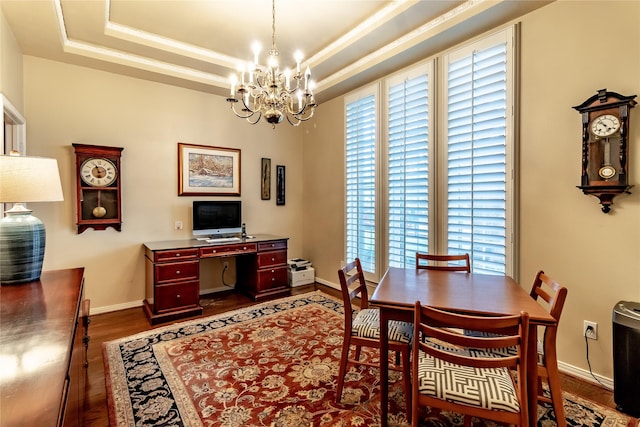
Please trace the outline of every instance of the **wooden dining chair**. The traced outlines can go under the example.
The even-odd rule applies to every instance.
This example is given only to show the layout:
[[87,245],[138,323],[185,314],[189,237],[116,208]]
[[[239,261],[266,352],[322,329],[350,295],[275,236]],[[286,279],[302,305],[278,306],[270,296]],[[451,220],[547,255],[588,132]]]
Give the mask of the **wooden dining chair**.
[[448,271],[457,271],[471,273],[469,253],[457,255],[439,255],[416,252],[416,269],[424,269]]
[[[540,270],[536,275],[529,294],[534,300],[542,302],[542,304],[556,321],[556,325],[540,327],[545,329],[538,340],[538,363],[537,367],[538,378],[537,397],[540,402],[552,403],[558,427],[567,427],[563,401],[560,377],[557,362],[556,340],[558,326],[568,290]],[[542,379],[546,379],[548,385],[550,398],[543,393]],[[509,348],[497,352],[502,355],[506,354],[511,355],[516,352],[516,348]],[[474,330],[465,330],[465,335],[488,335]]]
[[[522,426],[528,425],[526,366],[529,317],[527,313],[509,316],[474,316],[444,311],[421,305],[419,301],[414,304],[414,344],[412,350],[412,426],[417,427],[420,405],[461,413],[465,415],[465,426],[471,426],[471,416]],[[468,328],[491,334],[497,331],[511,330],[510,335],[478,336],[468,336],[455,331]],[[512,347],[518,349],[515,355],[497,357],[492,351]],[[426,338],[423,343],[418,337],[422,335]]]
[[[343,346],[339,369],[336,397],[336,403],[341,401],[345,375],[348,363],[364,365],[379,368],[379,362],[372,363],[360,360],[361,348],[365,347],[380,348],[380,325],[379,310],[369,305],[368,292],[360,260],[357,258],[338,270],[344,306],[345,317]],[[388,329],[389,345],[389,350],[400,353],[400,366],[389,366],[393,369],[402,371],[406,404],[407,417],[411,417],[410,350],[413,334],[413,326],[409,323],[390,320]],[[355,346],[355,353],[353,358],[349,357],[351,345]],[[354,306],[355,298],[360,298],[359,311]]]
[[[566,420],[563,403],[560,377],[557,362],[556,340],[558,326],[568,290],[540,270],[535,277],[530,294],[533,299],[538,301],[542,300],[551,315],[556,321],[556,325],[544,327],[544,331],[538,345],[538,400],[550,403],[553,405],[558,427],[566,427]],[[541,378],[546,378],[551,398],[544,396],[541,385]]]

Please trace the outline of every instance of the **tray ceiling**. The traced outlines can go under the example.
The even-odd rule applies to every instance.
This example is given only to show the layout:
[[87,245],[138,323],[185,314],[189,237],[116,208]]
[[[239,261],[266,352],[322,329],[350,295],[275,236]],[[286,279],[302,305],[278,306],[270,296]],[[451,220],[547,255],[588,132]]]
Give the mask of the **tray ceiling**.
[[[251,45],[255,40],[262,44],[261,63],[266,63],[266,51],[271,47],[271,0],[1,0],[3,13],[24,54],[45,58],[226,96],[229,89],[228,76],[252,58]],[[316,83],[315,96],[320,102],[342,94],[391,71],[437,52],[460,41],[514,19],[550,1],[486,0],[276,0],[276,40],[282,67],[296,65],[292,54],[299,49],[306,55],[302,66],[309,65]]]

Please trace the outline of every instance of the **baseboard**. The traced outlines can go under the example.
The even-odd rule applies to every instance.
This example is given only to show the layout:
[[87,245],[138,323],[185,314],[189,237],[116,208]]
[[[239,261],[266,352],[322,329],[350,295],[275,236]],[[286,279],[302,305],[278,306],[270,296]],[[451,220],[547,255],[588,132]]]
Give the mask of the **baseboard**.
[[316,276],[315,281],[316,283],[320,283],[321,284],[337,290],[341,290],[340,285],[336,283],[331,282],[317,277]]
[[610,390],[614,389],[613,379],[609,378],[597,374],[591,375],[590,371],[580,368],[576,367],[560,361],[558,361],[558,368],[560,372],[573,376],[587,382],[594,384],[603,386]]
[[[90,315],[95,315],[128,309],[133,308],[142,307],[143,303],[142,301],[133,301],[131,302],[94,308],[95,307],[90,307]],[[202,290],[200,291],[200,295],[206,295],[208,294],[229,291],[230,288],[226,287],[221,287],[217,288],[213,288]]]
[[91,307],[90,310],[90,315],[94,315],[107,313],[117,311],[133,308],[140,307],[143,305],[142,300],[136,301],[125,303],[108,306],[98,307],[97,308]]

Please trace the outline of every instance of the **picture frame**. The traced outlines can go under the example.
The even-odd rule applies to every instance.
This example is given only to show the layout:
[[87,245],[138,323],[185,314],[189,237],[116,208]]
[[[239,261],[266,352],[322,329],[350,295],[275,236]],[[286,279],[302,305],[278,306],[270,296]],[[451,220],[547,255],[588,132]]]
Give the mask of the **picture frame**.
[[261,200],[271,200],[271,158],[261,158]]
[[241,196],[241,150],[232,148],[178,143],[178,196]]
[[276,165],[276,205],[285,205],[285,165]]

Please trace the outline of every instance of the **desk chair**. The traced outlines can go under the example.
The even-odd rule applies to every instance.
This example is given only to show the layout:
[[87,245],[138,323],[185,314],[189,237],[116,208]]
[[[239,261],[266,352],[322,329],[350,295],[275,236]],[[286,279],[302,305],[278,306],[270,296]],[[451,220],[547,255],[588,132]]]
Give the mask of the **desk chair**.
[[471,273],[469,253],[458,255],[438,255],[416,252],[416,269],[424,269],[448,271],[458,271]]
[[[444,311],[426,306],[416,301],[414,313],[414,344],[412,350],[412,426],[418,427],[419,405],[434,407],[465,414],[464,426],[470,426],[472,416],[520,426],[528,426],[526,369],[529,317],[527,313],[510,316],[473,316]],[[454,331],[468,328],[494,335],[490,336],[468,336]],[[517,350],[515,355],[497,357],[490,352],[513,347]],[[511,330],[510,335],[495,335],[496,331]],[[512,371],[517,374],[517,380],[512,376]],[[421,334],[425,342],[418,338]]]
[[[380,326],[379,309],[369,306],[368,292],[360,260],[357,258],[338,270],[344,306],[345,318],[343,344],[339,370],[336,394],[336,402],[341,403],[344,380],[348,363],[364,365],[379,368],[379,363],[371,363],[359,360],[362,346],[380,349]],[[388,330],[389,342],[389,350],[399,352],[401,368],[391,365],[390,369],[401,370],[403,376],[407,416],[411,417],[410,354],[410,347],[413,335],[413,326],[407,322],[390,321]],[[355,312],[353,302],[358,296],[360,300],[360,310]],[[355,358],[349,358],[351,344],[355,346]]]

